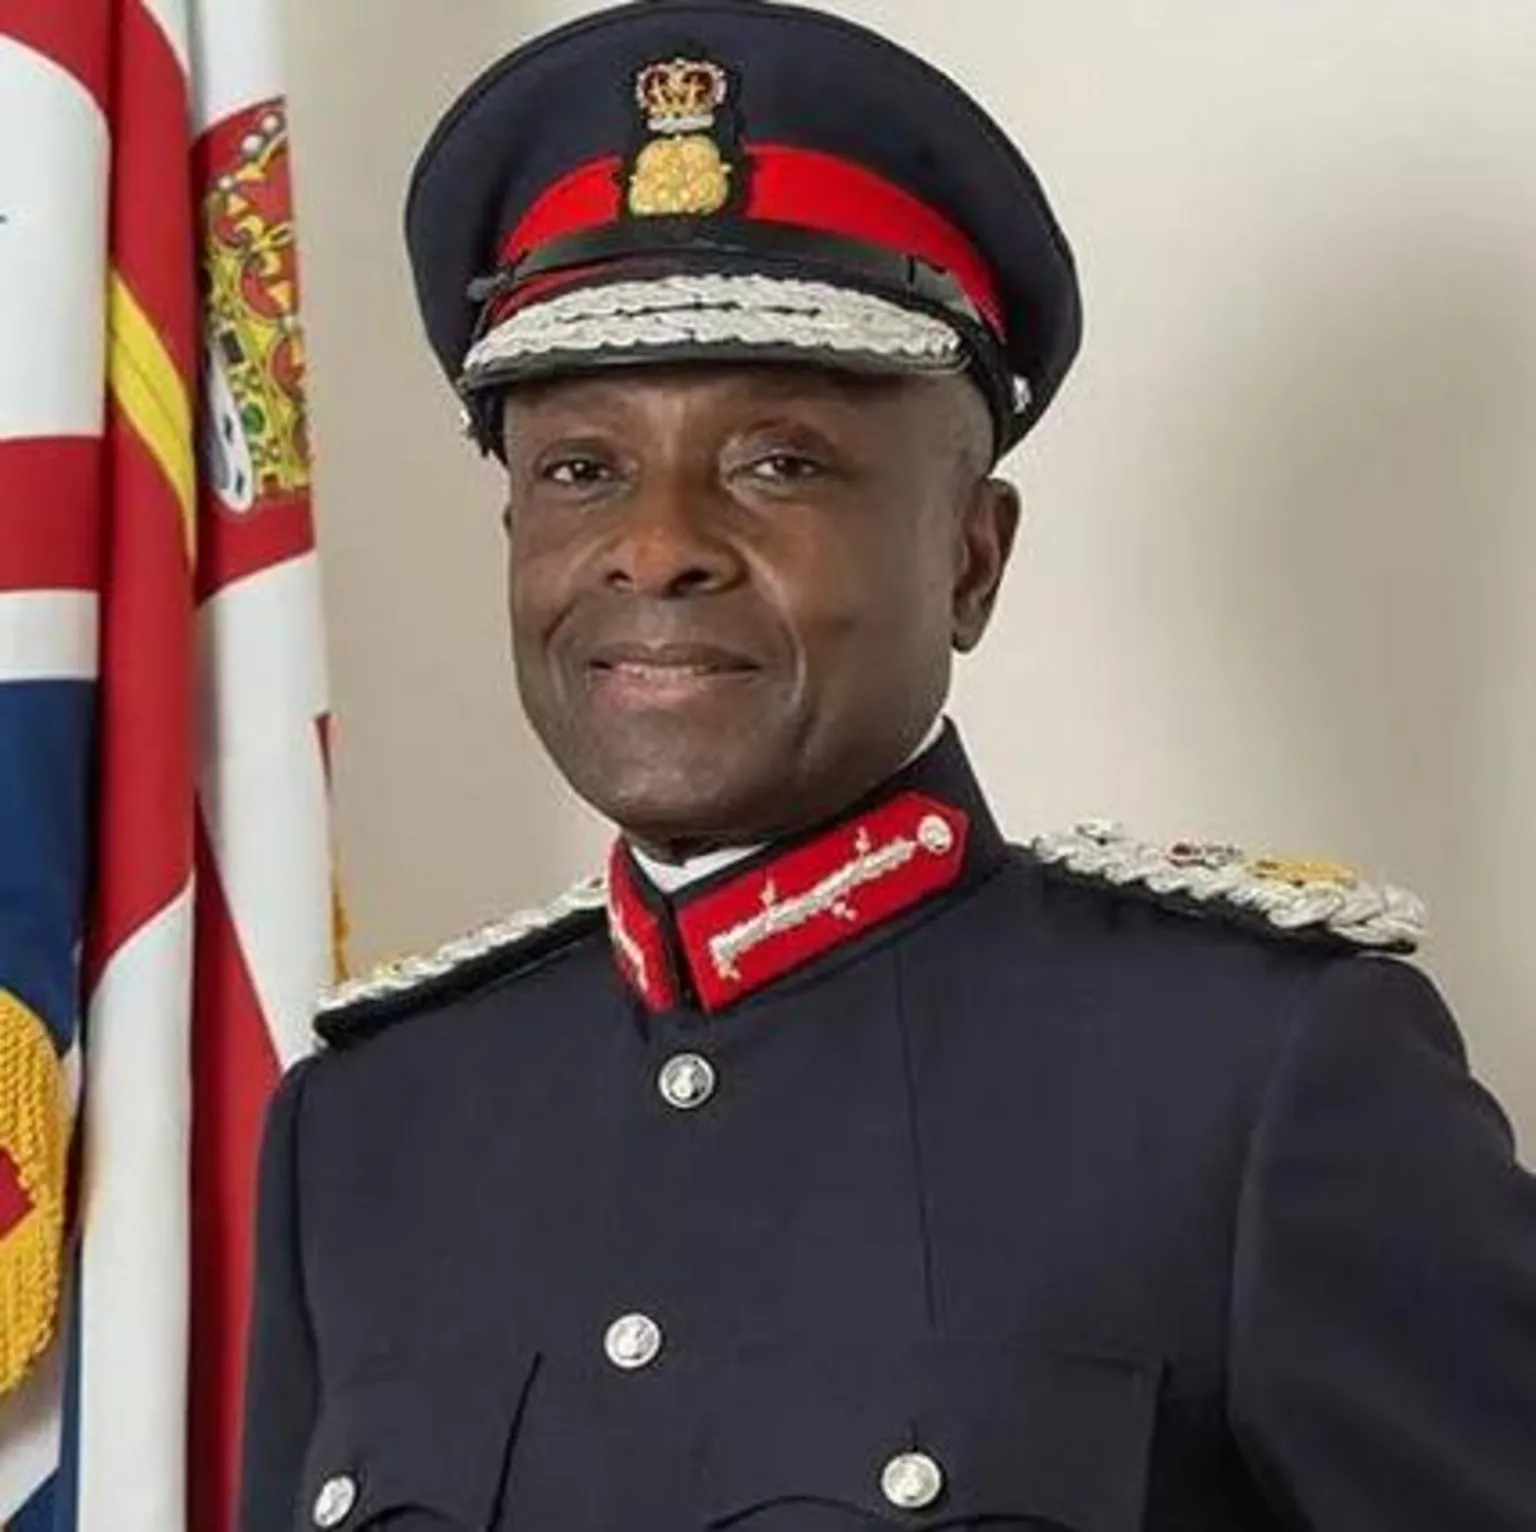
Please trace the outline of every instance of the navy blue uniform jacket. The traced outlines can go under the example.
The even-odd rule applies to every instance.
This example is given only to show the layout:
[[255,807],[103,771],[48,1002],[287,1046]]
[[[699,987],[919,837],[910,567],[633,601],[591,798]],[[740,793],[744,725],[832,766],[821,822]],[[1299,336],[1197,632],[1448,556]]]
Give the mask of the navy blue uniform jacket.
[[[1468,1074],[1455,1027],[1428,980],[1402,962],[1257,933],[1065,878],[1002,841],[952,733],[893,784],[955,807],[970,820],[962,867],[952,883],[706,1016],[683,987],[671,1006],[651,1010],[621,972],[600,916],[580,917],[401,999],[338,1017],[331,1047],[290,1072],[271,1110],[262,1169],[242,1532],[289,1532],[327,1521],[346,1528],[542,1532],[820,1532],[961,1525],[1099,1532],[1532,1532],[1536,1527],[1536,1186],[1516,1165],[1506,1120]],[[681,1050],[709,1060],[716,1089],[696,1110],[678,1110],[657,1091],[658,1071]],[[604,1335],[625,1314],[653,1320],[648,1365],[615,1366]],[[892,1503],[881,1475],[904,1452],[942,1476],[905,1480],[911,1507]],[[643,890],[665,936],[680,912]]]

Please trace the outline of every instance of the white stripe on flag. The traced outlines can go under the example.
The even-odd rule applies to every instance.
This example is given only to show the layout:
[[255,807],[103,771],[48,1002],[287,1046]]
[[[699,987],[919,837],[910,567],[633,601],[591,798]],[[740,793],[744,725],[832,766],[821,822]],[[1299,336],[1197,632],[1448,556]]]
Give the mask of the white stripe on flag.
[[0,438],[100,435],[103,417],[104,335],[108,130],[97,103],[76,79],[52,60],[0,34],[0,280]]
[[283,94],[283,70],[278,25],[280,8],[268,0],[198,0],[193,62],[194,96],[194,134],[199,134],[230,115]]
[[99,599],[95,592],[49,590],[39,591],[0,592],[0,683],[19,681],[90,680],[96,678],[98,667],[98,623]]
[[315,996],[332,975],[328,938],[331,922],[327,787],[316,720],[327,711],[318,559],[310,553],[239,581],[205,603],[198,616],[198,666],[201,688],[198,736],[205,746],[197,783],[200,808],[236,932],[280,1061],[285,1067],[309,1050]]
[[60,1338],[18,1391],[0,1398],[0,1514],[0,1528],[25,1505],[57,1468],[60,1434],[61,1386],[66,1343]]
[[183,1525],[188,1304],[189,1053],[192,917],[190,885],[114,954],[90,1002],[86,1052],[87,1112],[80,1303],[80,1471],[78,1532],[165,1532]]

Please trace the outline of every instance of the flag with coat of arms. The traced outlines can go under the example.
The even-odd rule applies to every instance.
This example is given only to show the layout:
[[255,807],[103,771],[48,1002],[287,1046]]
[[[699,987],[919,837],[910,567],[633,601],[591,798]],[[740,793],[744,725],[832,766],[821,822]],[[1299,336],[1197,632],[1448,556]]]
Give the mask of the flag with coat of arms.
[[0,0],[0,1532],[228,1532],[233,1525],[255,1158],[265,1101],[282,1068],[305,1050],[314,994],[333,975],[335,920],[327,814],[327,706],[313,529],[288,132],[272,0]]

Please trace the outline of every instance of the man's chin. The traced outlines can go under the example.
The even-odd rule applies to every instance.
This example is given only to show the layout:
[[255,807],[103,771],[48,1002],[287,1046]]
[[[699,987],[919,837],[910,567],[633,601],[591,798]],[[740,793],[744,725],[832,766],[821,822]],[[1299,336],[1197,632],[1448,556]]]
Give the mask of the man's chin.
[[597,811],[642,845],[663,850],[677,845],[697,849],[755,843],[771,832],[791,793],[794,771],[787,755],[766,750],[763,736],[722,738],[718,731],[674,730],[641,739],[627,738],[622,747],[605,742],[605,748],[584,752],[582,762],[566,773],[572,787]]

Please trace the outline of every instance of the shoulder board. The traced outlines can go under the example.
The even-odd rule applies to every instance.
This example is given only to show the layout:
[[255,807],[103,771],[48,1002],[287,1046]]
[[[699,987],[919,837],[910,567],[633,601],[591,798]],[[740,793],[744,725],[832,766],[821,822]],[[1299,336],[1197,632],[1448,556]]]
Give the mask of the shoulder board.
[[1427,915],[1423,901],[1403,888],[1366,883],[1351,867],[1339,863],[1252,854],[1232,845],[1179,842],[1164,846],[1142,842],[1112,822],[1088,822],[1069,832],[1037,836],[1027,847],[1037,861],[1079,882],[1125,891],[1177,911],[1246,925],[1271,935],[1347,948],[1407,954],[1416,950],[1427,933]]
[[347,981],[321,994],[313,1028],[322,1043],[333,1049],[345,1048],[376,1034],[393,1021],[432,1004],[470,992],[487,982],[531,968],[596,926],[606,905],[606,879],[600,876],[580,882],[547,907],[522,910],[444,944],[431,953],[392,960],[363,977]]

